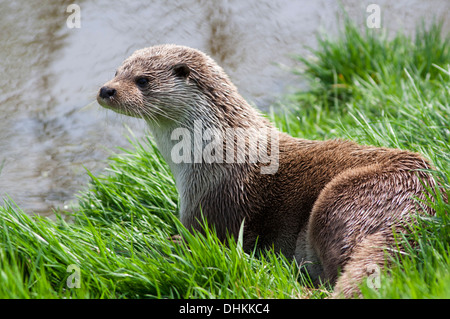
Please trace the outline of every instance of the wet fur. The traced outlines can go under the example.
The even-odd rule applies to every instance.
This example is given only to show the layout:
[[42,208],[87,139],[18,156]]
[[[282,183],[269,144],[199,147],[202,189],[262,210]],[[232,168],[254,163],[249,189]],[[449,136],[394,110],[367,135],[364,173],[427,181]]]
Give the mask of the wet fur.
[[[428,162],[416,153],[395,149],[370,147],[343,140],[313,141],[294,138],[279,131],[279,170],[274,174],[261,174],[259,164],[173,163],[169,153],[175,142],[170,137],[171,131],[180,126],[192,129],[194,120],[200,119],[219,134],[223,134],[226,128],[274,128],[242,98],[223,70],[211,58],[197,50],[177,45],[162,45],[136,51],[118,70],[117,75],[104,86],[116,88],[117,94],[109,99],[98,98],[100,104],[121,113],[146,119],[162,154],[170,166],[180,195],[180,216],[185,227],[200,230],[200,207],[206,219],[215,229],[219,238],[225,241],[227,234],[237,236],[241,223],[245,218],[244,247],[247,251],[254,249],[255,242],[261,248],[272,248],[296,259],[299,264],[306,266],[314,280],[335,283],[335,296],[351,297],[359,294],[358,286],[369,273],[371,265],[385,266],[385,250],[394,243],[394,231],[404,231],[405,225],[420,208],[415,198],[425,199],[423,183],[434,186],[434,180],[422,170],[431,168]],[[135,81],[138,76],[148,76],[149,83],[147,88],[138,88]],[[425,208],[426,213],[433,214],[430,209]]]

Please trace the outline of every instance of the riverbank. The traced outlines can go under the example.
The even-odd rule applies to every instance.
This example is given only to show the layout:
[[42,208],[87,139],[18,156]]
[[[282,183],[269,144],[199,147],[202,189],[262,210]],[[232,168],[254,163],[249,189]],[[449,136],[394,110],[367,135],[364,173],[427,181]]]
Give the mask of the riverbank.
[[[206,230],[206,236],[189,234],[177,220],[177,195],[172,176],[150,138],[139,141],[132,140],[134,150],[121,149],[109,159],[109,168],[102,175],[92,176],[88,189],[82,193],[69,222],[59,217],[54,221],[40,216],[30,217],[10,201],[0,209],[0,298],[327,298],[331,291],[331,287],[309,288],[308,280],[293,263],[269,251],[263,257],[243,253],[240,240],[225,247],[219,243],[212,230]],[[443,184],[442,192],[449,193],[450,125],[450,39],[442,37],[440,26],[435,24],[426,31],[419,28],[415,39],[400,35],[388,40],[375,29],[363,34],[347,23],[339,39],[321,39],[314,60],[301,59],[304,66],[301,76],[311,78],[311,88],[280,100],[281,110],[267,115],[279,128],[294,136],[311,139],[343,138],[370,145],[402,148],[422,153],[436,168],[436,176]],[[363,287],[365,298],[450,298],[450,232],[449,207],[437,193],[434,205],[437,217],[424,219],[412,234],[418,244],[394,262],[393,269],[379,274],[379,290]],[[187,246],[174,243],[168,238],[181,233],[186,240]]]

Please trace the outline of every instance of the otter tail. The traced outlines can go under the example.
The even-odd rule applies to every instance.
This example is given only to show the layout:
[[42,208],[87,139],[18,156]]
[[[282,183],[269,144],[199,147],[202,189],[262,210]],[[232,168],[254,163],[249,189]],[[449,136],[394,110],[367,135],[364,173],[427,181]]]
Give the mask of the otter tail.
[[382,269],[390,261],[386,257],[386,249],[387,245],[386,240],[386,234],[377,233],[368,236],[355,246],[352,255],[342,270],[342,275],[337,280],[332,297],[333,298],[344,298],[361,297],[360,286],[365,285],[372,289],[376,289],[380,288],[380,274]]

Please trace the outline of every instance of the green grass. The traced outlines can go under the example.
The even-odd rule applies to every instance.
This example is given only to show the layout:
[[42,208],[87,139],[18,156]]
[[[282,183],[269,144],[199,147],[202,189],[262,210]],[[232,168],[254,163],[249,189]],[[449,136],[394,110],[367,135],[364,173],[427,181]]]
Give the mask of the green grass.
[[[111,158],[108,174],[98,177],[92,176],[91,189],[80,197],[79,206],[70,223],[58,218],[57,223],[41,217],[31,218],[11,203],[0,209],[0,236],[2,265],[0,269],[0,278],[5,278],[5,284],[0,285],[0,297],[7,298],[174,298],[290,298],[302,296],[323,296],[323,291],[311,291],[303,288],[297,279],[298,270],[293,263],[271,252],[257,258],[242,251],[242,243],[231,241],[228,247],[219,242],[213,231],[207,230],[205,235],[191,235],[180,223],[176,215],[177,195],[171,174],[149,139],[144,146],[136,143],[133,152],[123,150],[123,154]],[[68,288],[67,280],[72,273],[67,271],[67,266],[76,264],[81,270],[80,288]],[[173,243],[169,238],[176,234],[182,234],[188,245]]]
[[[101,176],[92,176],[87,190],[80,197],[69,222],[59,216],[55,222],[43,217],[27,215],[10,200],[0,210],[0,298],[325,298],[332,290],[328,287],[311,289],[292,261],[287,260],[270,251],[261,256],[243,253],[241,239],[226,246],[219,243],[212,230],[206,230],[205,235],[188,233],[177,218],[177,195],[172,176],[150,139],[133,142],[133,150],[122,150],[110,158],[108,169]],[[295,136],[311,139],[344,138],[371,145],[394,147],[420,152],[436,166],[436,177],[444,185],[441,192],[449,193],[450,123],[450,65],[449,38],[441,33],[441,24],[434,24],[426,30],[422,26],[413,40],[400,34],[389,40],[376,29],[361,33],[346,20],[340,39],[321,38],[313,60],[300,59],[305,69],[301,76],[311,77],[311,89],[288,97],[280,103],[285,106],[282,111],[268,115],[279,128]],[[393,267],[381,275],[381,290],[362,288],[366,298],[450,298],[450,235],[449,206],[436,194],[436,217],[421,220],[411,235],[417,244],[398,258]],[[80,271],[80,288],[69,288],[72,271],[68,271],[68,265],[76,265]],[[174,243],[170,237],[182,233],[187,244]]]

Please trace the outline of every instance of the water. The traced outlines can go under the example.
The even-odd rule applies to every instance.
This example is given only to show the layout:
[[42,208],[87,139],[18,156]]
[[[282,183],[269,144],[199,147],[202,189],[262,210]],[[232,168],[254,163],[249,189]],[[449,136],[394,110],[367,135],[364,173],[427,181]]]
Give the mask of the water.
[[[244,97],[258,107],[265,109],[282,94],[305,86],[305,81],[289,72],[298,65],[291,55],[308,55],[308,46],[315,47],[315,35],[319,31],[335,35],[338,28],[336,16],[339,6],[337,2],[324,0],[314,1],[271,0],[223,1],[188,0],[184,1],[79,1],[75,2],[81,9],[81,28],[68,29],[66,21],[70,14],[66,10],[71,1],[0,1],[0,106],[0,197],[10,196],[24,211],[50,215],[53,209],[66,206],[75,199],[75,194],[84,188],[88,179],[85,168],[97,174],[106,166],[106,159],[117,146],[128,147],[126,125],[139,137],[145,133],[145,126],[142,121],[117,115],[100,107],[95,101],[96,92],[101,85],[112,77],[117,66],[136,49],[160,43],[175,43],[198,48],[208,53],[225,69]],[[411,32],[421,16],[427,17],[448,15],[450,2],[446,0],[422,1],[398,1],[394,4],[387,1],[377,1],[382,11],[382,27]],[[372,1],[341,1],[348,14],[363,27],[367,18],[366,7]],[[448,20],[443,28],[449,29]]]

